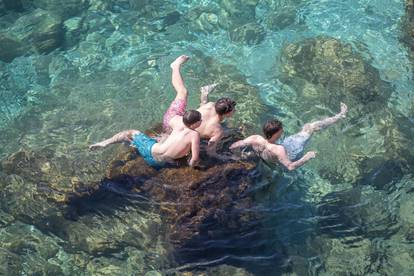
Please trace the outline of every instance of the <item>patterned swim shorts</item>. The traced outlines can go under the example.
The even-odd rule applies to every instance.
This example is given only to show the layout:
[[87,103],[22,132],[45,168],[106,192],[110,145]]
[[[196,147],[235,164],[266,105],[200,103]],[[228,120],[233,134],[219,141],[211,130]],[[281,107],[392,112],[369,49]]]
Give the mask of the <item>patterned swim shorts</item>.
[[310,135],[306,133],[302,132],[298,132],[300,133],[295,134],[284,139],[282,143],[281,143],[285,148],[289,158],[292,161],[298,160],[303,155],[304,149],[310,137]]
[[169,121],[176,115],[183,116],[185,112],[187,106],[187,102],[186,99],[175,99],[171,104],[164,115],[163,122],[163,131],[169,133],[173,130],[169,127]]

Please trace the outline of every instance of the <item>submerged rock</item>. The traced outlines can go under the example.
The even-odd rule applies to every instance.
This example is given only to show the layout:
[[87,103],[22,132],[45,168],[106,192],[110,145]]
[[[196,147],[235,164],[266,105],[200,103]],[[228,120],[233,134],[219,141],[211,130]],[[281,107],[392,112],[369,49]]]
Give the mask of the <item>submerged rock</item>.
[[230,37],[232,41],[244,43],[250,46],[259,44],[260,43],[264,40],[265,36],[265,32],[264,27],[257,23],[249,23],[242,26],[238,27],[234,29],[230,32]]
[[2,0],[0,3],[0,15],[3,8],[5,11],[12,11],[21,12],[25,9],[24,8],[22,1],[18,0]]
[[[378,70],[348,44],[344,43],[337,39],[326,37],[316,37],[289,45],[283,49],[281,59],[283,70],[282,80],[296,91],[296,97],[301,98],[292,104],[288,102],[289,110],[299,114],[301,121],[297,124],[301,124],[326,116],[328,112],[321,112],[316,108],[322,104],[321,109],[328,109],[330,114],[337,112],[340,102],[345,102],[350,109],[344,122],[340,122],[312,138],[312,146],[324,149],[321,154],[328,154],[333,151],[337,152],[337,162],[317,160],[320,176],[329,179],[334,183],[354,183],[374,171],[379,163],[385,164],[385,160],[393,160],[397,163],[401,163],[403,169],[412,157],[412,153],[406,150],[409,136],[406,119],[397,117],[388,107],[388,102],[393,88],[386,82],[381,79]],[[340,128],[347,133],[342,137],[343,132],[335,131]],[[317,112],[315,115],[309,116],[309,112]],[[344,151],[338,145],[339,141],[343,146]],[[344,127],[347,121],[350,127]],[[331,141],[335,136],[335,143]],[[377,186],[384,186],[378,182]],[[346,161],[344,165],[341,159]],[[307,115],[303,116],[305,110]]]
[[255,8],[259,1],[257,0],[220,0],[219,4],[223,9],[222,17],[223,17],[222,21],[222,25],[227,26],[231,29],[245,24],[249,22],[253,22],[255,19]]
[[69,48],[75,45],[80,41],[81,37],[80,37],[82,29],[82,25],[83,19],[80,17],[74,17],[69,19],[64,22],[65,34],[65,38],[64,36],[65,42],[65,48]]
[[177,168],[165,168],[157,172],[145,164],[141,158],[135,158],[129,153],[123,158],[112,163],[107,173],[110,181],[126,186],[133,186],[159,204],[159,210],[166,218],[168,225],[168,232],[169,240],[175,245],[176,249],[183,248],[192,243],[202,242],[202,240],[219,238],[222,232],[217,230],[224,229],[228,231],[239,231],[246,227],[247,222],[255,219],[255,214],[246,211],[253,205],[252,198],[245,193],[253,185],[255,164],[248,163],[230,163],[211,165],[207,169],[197,170],[189,167]]
[[177,276],[231,276],[250,276],[255,275],[250,273],[246,270],[245,269],[232,266],[228,265],[221,265],[214,267],[201,271],[184,271],[177,274]]
[[[405,0],[405,15],[403,19],[403,25],[402,23],[403,29],[403,34],[401,39],[403,43],[407,45],[411,59],[412,63],[414,60],[414,2],[411,0]],[[414,72],[414,68],[413,66],[413,70]]]
[[11,61],[18,56],[36,53],[48,53],[61,45],[63,36],[62,23],[60,18],[40,9],[36,9],[36,10],[17,19],[13,25],[9,28],[0,32],[0,60],[7,62]]
[[3,265],[0,268],[0,274],[3,275],[20,275],[21,269],[22,271],[23,264],[19,256],[5,249],[1,248],[0,249],[0,261]]
[[66,19],[79,14],[87,9],[89,0],[37,0],[32,2],[36,7],[41,9],[46,10],[50,13],[56,14],[64,19]]
[[[286,74],[290,77],[303,79],[315,85],[321,85],[326,91],[320,91],[319,95],[326,99],[339,98],[349,104],[353,103],[366,104],[375,101],[377,102],[388,98],[390,94],[389,87],[380,79],[379,72],[352,49],[351,45],[342,43],[339,39],[325,37],[318,37],[305,40],[294,44],[290,44],[283,49],[282,57],[283,69]],[[326,92],[321,96],[321,92]]]

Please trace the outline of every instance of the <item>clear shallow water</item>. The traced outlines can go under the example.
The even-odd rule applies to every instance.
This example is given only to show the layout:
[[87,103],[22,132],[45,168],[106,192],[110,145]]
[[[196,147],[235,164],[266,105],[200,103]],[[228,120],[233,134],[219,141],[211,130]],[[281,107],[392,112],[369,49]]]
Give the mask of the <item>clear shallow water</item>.
[[[156,1],[141,7],[138,1],[73,1],[78,8],[65,16],[64,39],[58,35],[61,47],[42,55],[31,52],[7,62],[1,62],[2,127],[0,156],[3,160],[20,149],[32,152],[35,157],[44,160],[40,186],[38,175],[30,175],[31,168],[11,173],[3,164],[2,183],[0,262],[6,267],[3,274],[78,274],[143,275],[152,271],[164,273],[213,267],[223,263],[243,268],[257,275],[345,275],[411,275],[414,269],[412,194],[413,180],[412,120],[413,116],[412,69],[406,48],[400,41],[404,1]],[[42,186],[55,188],[50,192],[55,198],[79,183],[89,183],[101,180],[109,162],[122,147],[116,147],[97,153],[87,152],[87,145],[121,130],[131,128],[146,129],[159,122],[174,93],[170,84],[169,63],[183,52],[193,57],[184,69],[184,77],[190,92],[190,106],[197,106],[199,86],[216,81],[222,83],[215,96],[232,96],[239,102],[237,115],[228,125],[250,124],[247,134],[257,133],[263,121],[274,114],[283,120],[287,133],[294,133],[305,122],[336,113],[340,101],[346,99],[350,109],[349,119],[312,137],[308,149],[316,149],[320,156],[295,173],[262,172],[253,191],[255,204],[248,212],[260,214],[260,218],[242,230],[225,234],[225,238],[203,241],[188,249],[194,256],[177,262],[171,255],[171,243],[164,237],[166,225],[150,198],[132,198],[115,189],[104,189],[103,196],[80,202],[77,221],[68,216],[64,206],[36,198]],[[299,74],[287,75],[284,50],[289,44],[317,38],[323,34],[351,45],[354,52],[379,74],[370,76],[374,82],[383,82],[379,93],[387,96],[368,104],[359,102],[358,97],[341,85],[322,83],[323,75],[314,81]],[[2,17],[2,26],[19,25],[14,19],[32,15],[34,8],[29,2],[22,13],[8,10]],[[60,14],[59,6],[47,1],[41,7],[51,14]],[[254,23],[255,34],[243,36],[242,26]],[[309,55],[303,61],[314,64]]]

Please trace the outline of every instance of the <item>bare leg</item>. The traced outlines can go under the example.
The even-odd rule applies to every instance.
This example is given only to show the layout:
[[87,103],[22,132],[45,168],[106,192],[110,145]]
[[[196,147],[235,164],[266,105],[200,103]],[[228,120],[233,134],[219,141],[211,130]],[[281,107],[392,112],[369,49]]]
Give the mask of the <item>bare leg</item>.
[[172,82],[173,86],[176,91],[177,94],[175,99],[186,99],[188,93],[181,75],[180,70],[182,64],[189,60],[189,57],[185,55],[180,55],[175,61],[171,63],[170,67],[172,68]]
[[208,94],[214,90],[217,86],[219,84],[215,83],[213,84],[207,85],[200,88],[201,95],[200,100],[200,107],[208,102]]
[[341,103],[341,109],[339,113],[332,117],[327,118],[322,120],[309,123],[304,125],[304,126],[300,132],[304,132],[309,135],[312,135],[314,131],[318,131],[327,127],[335,123],[339,120],[346,117],[346,113],[348,112],[348,107],[343,103]]
[[89,147],[90,150],[94,150],[99,148],[103,148],[111,144],[118,143],[127,142],[131,142],[132,138],[133,135],[138,134],[141,132],[137,130],[127,130],[116,134],[112,137],[110,138],[94,144],[90,146]]

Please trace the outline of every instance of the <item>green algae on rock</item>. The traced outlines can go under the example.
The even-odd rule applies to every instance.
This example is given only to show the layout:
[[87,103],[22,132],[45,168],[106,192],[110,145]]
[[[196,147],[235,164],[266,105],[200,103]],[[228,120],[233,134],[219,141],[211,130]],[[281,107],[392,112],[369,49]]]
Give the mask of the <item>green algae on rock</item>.
[[166,217],[168,224],[169,240],[178,247],[184,246],[188,241],[197,239],[198,235],[213,234],[212,230],[202,230],[204,222],[213,219],[215,227],[223,227],[236,230],[243,226],[243,221],[248,221],[251,214],[247,213],[243,214],[242,210],[250,208],[253,204],[252,199],[244,196],[245,191],[253,184],[252,180],[249,176],[250,172],[256,167],[252,164],[246,163],[234,163],[218,164],[204,170],[197,170],[187,167],[162,169],[156,175],[154,170],[146,165],[141,158],[131,158],[131,154],[127,153],[124,158],[112,163],[107,173],[110,180],[121,183],[125,181],[123,177],[136,178],[143,183],[137,183],[136,189],[145,193],[153,200],[159,203],[160,210]]

